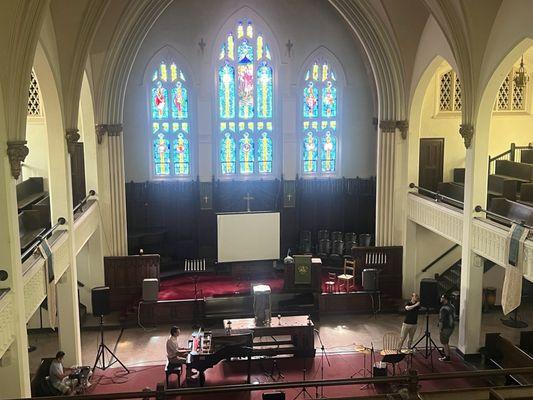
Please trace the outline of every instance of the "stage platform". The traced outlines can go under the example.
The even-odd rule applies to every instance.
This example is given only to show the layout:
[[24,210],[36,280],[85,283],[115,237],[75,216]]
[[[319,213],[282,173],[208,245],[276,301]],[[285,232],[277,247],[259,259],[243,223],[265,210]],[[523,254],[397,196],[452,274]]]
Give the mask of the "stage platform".
[[[274,271],[258,279],[251,275],[238,278],[229,274],[219,274],[212,272],[205,272],[197,274],[183,274],[162,280],[160,284],[159,298],[158,302],[140,302],[139,307],[139,317],[143,325],[171,323],[178,321],[197,321],[218,323],[225,318],[244,318],[253,316],[253,298],[251,288],[253,284],[268,284],[271,288],[272,314],[293,315],[309,314],[315,318],[327,314],[362,313],[373,313],[390,309],[392,303],[383,298],[381,292],[368,292],[357,286],[348,293],[344,292],[324,293],[325,283],[328,279],[327,271],[322,274],[322,291],[316,292],[306,289],[295,291],[284,290],[283,272]],[[196,294],[195,300],[195,279],[197,279]]]

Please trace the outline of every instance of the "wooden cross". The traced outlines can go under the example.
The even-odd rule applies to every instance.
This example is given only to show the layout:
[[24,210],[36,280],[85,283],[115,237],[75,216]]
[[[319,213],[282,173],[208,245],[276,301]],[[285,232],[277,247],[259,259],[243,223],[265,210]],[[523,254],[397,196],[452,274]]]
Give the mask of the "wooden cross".
[[289,39],[287,43],[286,44],[288,55],[288,57],[291,57],[291,52],[293,45],[293,44],[290,39]]
[[200,42],[198,44],[201,50],[202,54],[204,53],[204,49],[206,45],[206,44],[203,38],[201,38]]
[[246,200],[247,204],[247,212],[249,212],[251,211],[250,206],[250,200],[254,200],[254,197],[251,197],[248,191],[247,194],[243,199]]

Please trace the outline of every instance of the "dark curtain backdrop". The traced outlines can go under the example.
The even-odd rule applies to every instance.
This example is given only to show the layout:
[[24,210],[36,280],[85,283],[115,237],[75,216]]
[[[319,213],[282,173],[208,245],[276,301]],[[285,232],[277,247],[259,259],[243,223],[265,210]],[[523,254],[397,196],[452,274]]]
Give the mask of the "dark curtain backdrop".
[[126,183],[126,192],[129,252],[136,255],[141,247],[146,252],[157,252],[165,259],[174,261],[186,258],[206,258],[213,261],[216,257],[216,214],[222,212],[246,212],[246,201],[244,197],[248,195],[254,198],[250,202],[250,211],[279,211],[281,215],[281,249],[283,255],[289,247],[296,249],[301,229],[312,231],[313,242],[316,240],[317,230],[324,230],[374,234],[375,214],[375,179],[342,179],[319,180],[297,179],[294,185],[294,192],[289,195],[295,196],[294,207],[283,207],[284,201],[283,182],[279,180],[233,181],[212,181],[212,210],[200,210],[201,200],[198,182],[169,181],[165,182]]

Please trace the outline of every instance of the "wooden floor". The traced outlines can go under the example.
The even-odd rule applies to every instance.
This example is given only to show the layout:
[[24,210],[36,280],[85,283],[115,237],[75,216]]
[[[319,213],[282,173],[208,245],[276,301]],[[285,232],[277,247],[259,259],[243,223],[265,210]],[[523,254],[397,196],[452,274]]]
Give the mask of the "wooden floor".
[[[399,332],[404,317],[397,314],[379,314],[375,317],[370,315],[342,315],[322,317],[316,324],[327,352],[338,352],[353,351],[354,344],[361,344],[367,346],[373,344],[376,349],[381,348],[383,334],[390,331]],[[116,349],[117,356],[128,366],[136,366],[162,364],[165,360],[165,345],[168,334],[169,326],[164,325],[145,330],[139,327],[125,328]],[[41,357],[49,357],[54,356],[59,347],[57,332],[29,332],[29,344],[37,347],[36,351],[30,353],[30,371],[36,370]],[[520,330],[506,327],[500,322],[501,312],[495,311],[483,314],[481,337],[483,341],[486,332],[501,332],[503,336],[515,343],[519,342]],[[93,329],[83,329],[82,334],[82,358],[85,365],[93,365],[97,349],[98,331]],[[521,306],[521,318],[529,323],[530,327],[524,330],[533,330],[533,304]],[[121,332],[121,328],[113,328],[105,331],[106,344],[113,349]],[[435,341],[440,345],[438,332],[436,315],[430,315],[430,327]],[[191,327],[180,324],[182,335],[184,343],[191,332]],[[426,318],[420,318],[416,338],[422,334]],[[457,345],[458,329],[456,328],[450,342],[453,347]],[[315,347],[319,348],[320,344],[315,336]],[[89,325],[94,321],[88,320]]]

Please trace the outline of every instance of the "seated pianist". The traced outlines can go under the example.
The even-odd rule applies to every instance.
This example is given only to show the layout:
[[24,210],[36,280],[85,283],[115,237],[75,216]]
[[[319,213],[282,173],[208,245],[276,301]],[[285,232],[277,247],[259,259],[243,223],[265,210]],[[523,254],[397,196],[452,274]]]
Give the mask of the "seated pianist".
[[[179,342],[180,329],[176,326],[173,326],[170,330],[170,335],[166,343],[166,348],[167,356],[169,363],[176,364],[181,364],[183,369],[185,367],[187,356],[190,350],[185,347],[180,347]],[[186,370],[186,380],[192,378],[192,372],[189,367]]]
[[65,373],[62,362],[65,355],[64,351],[58,351],[54,359],[51,363],[49,370],[50,382],[53,387],[59,391],[64,395],[69,395],[74,393],[78,384],[78,380],[70,378],[68,373]]

